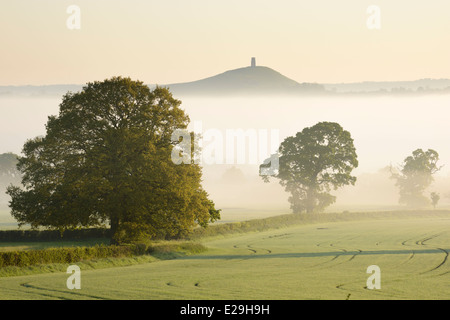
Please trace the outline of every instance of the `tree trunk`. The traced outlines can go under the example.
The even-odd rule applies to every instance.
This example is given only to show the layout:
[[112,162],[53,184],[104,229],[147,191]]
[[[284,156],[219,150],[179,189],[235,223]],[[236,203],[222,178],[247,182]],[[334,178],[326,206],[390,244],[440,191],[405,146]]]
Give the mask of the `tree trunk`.
[[316,193],[314,189],[310,187],[307,192],[306,207],[306,212],[308,213],[312,213],[315,211],[316,203]]
[[116,217],[112,217],[111,220],[110,226],[111,234],[110,245],[116,245],[120,244],[119,233],[118,234],[119,228],[119,219]]

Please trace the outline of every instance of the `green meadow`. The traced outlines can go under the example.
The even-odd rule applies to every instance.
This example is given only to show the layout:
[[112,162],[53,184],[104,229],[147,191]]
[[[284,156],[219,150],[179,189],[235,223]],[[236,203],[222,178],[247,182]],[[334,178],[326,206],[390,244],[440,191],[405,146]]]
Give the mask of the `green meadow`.
[[[65,284],[69,276],[66,272],[67,265],[40,266],[28,267],[16,276],[10,273],[0,278],[0,299],[185,299],[189,300],[206,299],[285,299],[335,299],[339,300],[354,299],[450,299],[450,263],[448,257],[450,249],[450,211],[439,214],[404,216],[391,216],[387,214],[374,214],[363,219],[336,218],[295,224],[276,227],[261,231],[232,232],[198,237],[195,241],[204,250],[171,252],[162,250],[157,254],[128,258],[81,262],[77,264],[81,270],[81,289],[69,290]],[[380,289],[369,289],[366,282],[371,275],[366,269],[373,264],[380,268]],[[170,248],[170,242],[165,242],[166,247]],[[4,250],[9,244],[3,244]]]

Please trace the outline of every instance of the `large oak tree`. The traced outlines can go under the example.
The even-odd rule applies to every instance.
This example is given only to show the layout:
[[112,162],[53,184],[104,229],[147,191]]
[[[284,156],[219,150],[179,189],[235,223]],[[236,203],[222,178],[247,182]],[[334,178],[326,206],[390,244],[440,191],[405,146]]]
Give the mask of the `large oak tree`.
[[[356,183],[356,177],[351,175],[352,170],[358,166],[357,156],[351,135],[337,123],[329,122],[321,122],[311,127],[305,128],[294,136],[288,137],[282,142],[278,150],[279,164],[278,172],[274,177],[279,179],[282,186],[290,193],[289,202],[294,213],[322,211],[326,207],[335,202],[336,197],[330,194],[331,189],[336,189],[345,185]],[[262,176],[265,181],[269,181],[269,176]]]
[[170,138],[174,130],[187,128],[190,119],[180,107],[181,102],[173,97],[167,89],[158,87],[152,90],[141,82],[121,77],[115,77],[101,82],[88,83],[80,92],[67,94],[63,97],[58,116],[49,117],[46,127],[46,136],[28,140],[23,147],[24,156],[19,159],[18,167],[23,175],[23,188],[12,186],[8,188],[12,215],[22,224],[28,223],[33,227],[41,226],[62,229],[110,224],[112,231],[112,243],[119,243],[136,239],[142,236],[159,237],[174,237],[186,234],[197,224],[204,226],[221,217],[201,185],[201,169],[196,163],[176,164],[171,161],[171,153],[176,143]]

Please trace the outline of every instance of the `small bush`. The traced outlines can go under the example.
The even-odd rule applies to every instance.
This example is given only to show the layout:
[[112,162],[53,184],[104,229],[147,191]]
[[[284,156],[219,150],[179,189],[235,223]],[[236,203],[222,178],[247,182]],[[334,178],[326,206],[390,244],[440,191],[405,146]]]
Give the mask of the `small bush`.
[[164,242],[154,243],[148,246],[146,252],[149,254],[160,257],[166,257],[173,256],[173,257],[185,255],[195,254],[203,252],[207,250],[205,246],[199,243],[191,242],[166,241],[165,241]]

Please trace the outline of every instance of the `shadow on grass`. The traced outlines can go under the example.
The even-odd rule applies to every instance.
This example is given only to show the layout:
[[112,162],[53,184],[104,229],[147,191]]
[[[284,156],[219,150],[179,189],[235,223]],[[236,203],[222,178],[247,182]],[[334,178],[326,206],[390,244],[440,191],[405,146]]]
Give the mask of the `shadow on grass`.
[[286,253],[255,254],[241,255],[196,255],[179,257],[179,259],[205,260],[224,259],[258,259],[281,258],[304,258],[334,256],[377,255],[404,255],[413,253],[416,254],[444,254],[448,255],[450,249],[443,249],[437,248],[435,249],[405,250],[383,250],[375,251],[371,250],[365,251],[353,251],[339,252],[335,251],[331,252],[324,252]]

